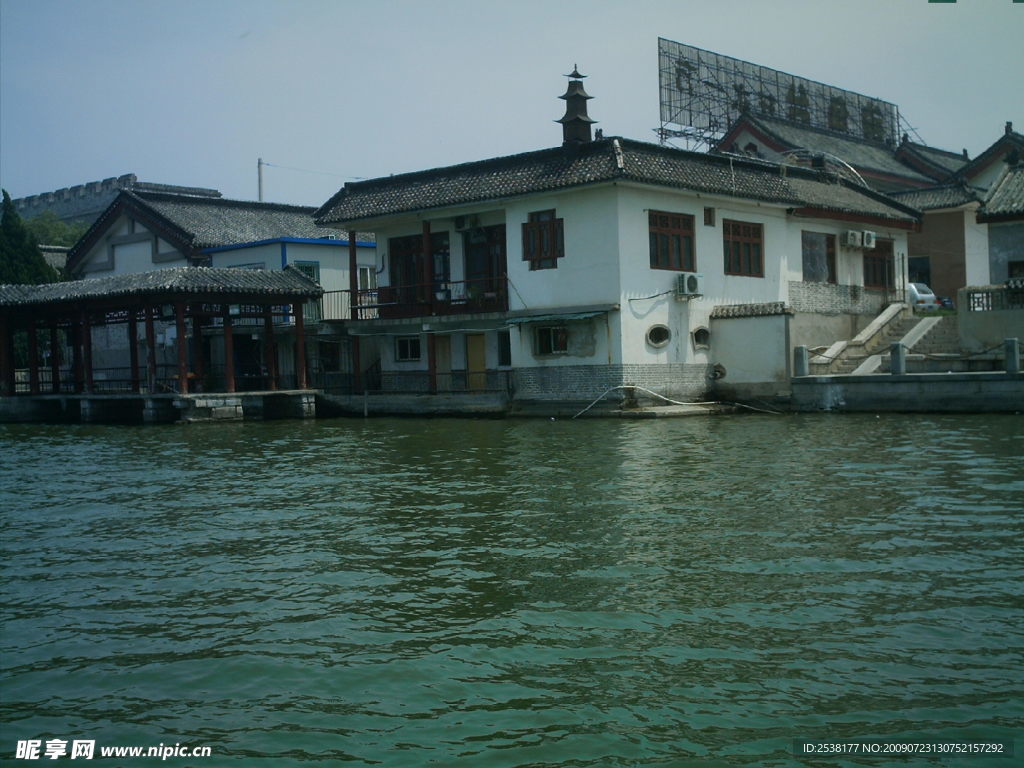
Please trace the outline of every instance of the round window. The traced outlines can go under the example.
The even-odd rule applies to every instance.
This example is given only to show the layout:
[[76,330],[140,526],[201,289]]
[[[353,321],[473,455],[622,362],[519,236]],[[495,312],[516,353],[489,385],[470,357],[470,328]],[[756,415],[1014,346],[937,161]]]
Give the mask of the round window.
[[654,347],[659,348],[667,345],[671,338],[671,331],[667,326],[659,324],[651,327],[647,332],[646,337],[647,343]]

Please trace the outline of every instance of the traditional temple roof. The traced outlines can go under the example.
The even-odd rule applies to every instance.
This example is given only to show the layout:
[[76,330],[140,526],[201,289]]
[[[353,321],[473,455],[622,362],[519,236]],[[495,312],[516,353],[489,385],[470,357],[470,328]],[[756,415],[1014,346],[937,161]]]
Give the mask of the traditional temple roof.
[[471,204],[602,183],[626,181],[814,209],[877,217],[902,222],[916,222],[919,217],[915,210],[865,188],[819,171],[759,161],[693,152],[620,138],[609,137],[577,146],[555,148],[347,184],[315,213],[317,223],[345,226],[386,216]]
[[1024,165],[1019,164],[1008,169],[1001,179],[993,185],[985,202],[978,214],[978,221],[985,222],[995,222],[1016,219],[1024,219]]
[[935,179],[903,164],[897,158],[892,147],[847,136],[771,118],[744,116],[737,121],[719,145],[727,149],[734,135],[746,124],[773,142],[776,150],[801,148],[834,156],[863,172],[870,172],[905,180],[908,187],[934,183]]
[[973,202],[981,202],[984,191],[970,187],[963,183],[956,183],[925,188],[889,193],[891,197],[918,210],[925,211],[948,208],[953,208]]
[[228,295],[265,296],[301,299],[322,296],[323,288],[299,271],[290,267],[280,270],[258,270],[194,267],[173,267],[153,271],[37,285],[0,285],[0,307],[18,307],[67,304],[97,299],[162,296],[169,297],[211,298]]

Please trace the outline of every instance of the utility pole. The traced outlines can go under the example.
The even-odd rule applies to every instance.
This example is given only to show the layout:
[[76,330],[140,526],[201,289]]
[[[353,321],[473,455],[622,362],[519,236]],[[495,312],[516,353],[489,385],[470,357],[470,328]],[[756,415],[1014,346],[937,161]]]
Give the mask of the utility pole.
[[258,158],[257,168],[258,172],[258,201],[263,202],[263,164],[262,158]]

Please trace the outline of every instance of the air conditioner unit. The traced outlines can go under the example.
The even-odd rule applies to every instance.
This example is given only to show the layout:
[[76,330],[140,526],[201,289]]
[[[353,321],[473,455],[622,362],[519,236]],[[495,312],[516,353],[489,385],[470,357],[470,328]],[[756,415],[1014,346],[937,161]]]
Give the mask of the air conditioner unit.
[[676,289],[676,297],[682,297],[698,296],[703,294],[703,275],[694,273],[683,272],[677,276]]
[[863,231],[863,247],[866,249],[873,249],[876,247],[877,237],[876,233],[872,231]]
[[843,245],[849,248],[858,248],[863,247],[863,239],[861,231],[849,230],[844,233],[842,240]]

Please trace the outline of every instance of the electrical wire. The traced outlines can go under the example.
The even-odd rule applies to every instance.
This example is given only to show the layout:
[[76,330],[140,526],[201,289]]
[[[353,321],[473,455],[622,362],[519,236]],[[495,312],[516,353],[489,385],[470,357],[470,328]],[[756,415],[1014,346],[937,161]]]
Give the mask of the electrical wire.
[[779,415],[781,412],[756,408],[742,403],[723,401],[703,401],[685,402],[673,400],[658,393],[640,386],[634,385],[618,385],[608,389],[586,407],[570,418],[575,419],[582,415],[588,411],[608,394],[617,390],[624,389],[639,390],[672,404],[681,406],[690,405],[704,406],[711,405],[730,405],[740,407],[744,407],[756,411],[775,415]]

